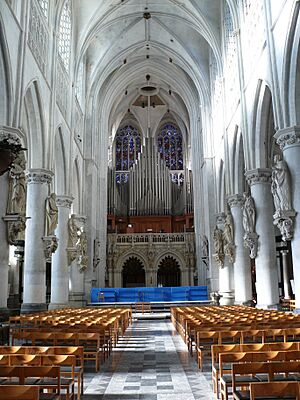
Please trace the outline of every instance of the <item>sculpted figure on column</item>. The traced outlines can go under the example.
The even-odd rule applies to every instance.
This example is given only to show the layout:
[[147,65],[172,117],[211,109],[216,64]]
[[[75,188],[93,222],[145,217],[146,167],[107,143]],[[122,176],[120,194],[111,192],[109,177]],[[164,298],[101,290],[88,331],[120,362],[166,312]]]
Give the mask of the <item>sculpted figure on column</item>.
[[78,239],[76,245],[77,255],[77,259],[80,266],[80,272],[82,272],[86,270],[88,266],[87,246],[87,236],[85,231],[83,227],[82,226],[79,232],[78,230]]
[[213,237],[214,244],[215,254],[213,255],[216,260],[221,268],[224,266],[224,248],[223,235],[223,231],[216,226],[214,230]]
[[258,236],[255,231],[256,216],[255,207],[254,201],[252,197],[246,193],[244,193],[244,198],[245,200],[243,210],[243,225],[245,233],[244,236],[244,243],[245,247],[249,248],[250,252],[250,258],[254,259],[257,255],[258,241]]
[[9,178],[9,192],[7,210],[7,214],[16,214],[25,215],[26,205],[26,187],[25,172],[24,172],[26,164],[25,159],[24,153],[22,150],[19,154],[13,163],[10,171]]
[[209,254],[209,246],[208,239],[206,235],[201,235],[201,242],[202,254],[202,258],[208,258]]
[[292,210],[291,198],[290,185],[289,173],[288,168],[286,163],[279,155],[275,155],[274,160],[274,164],[272,168],[272,183],[271,188],[273,196],[276,213],[287,210]]
[[46,235],[49,236],[53,235],[58,223],[58,208],[56,204],[56,195],[55,193],[51,193],[46,200]]
[[78,237],[78,233],[79,229],[76,223],[75,215],[73,214],[72,214],[68,221],[68,229],[69,237],[68,246],[71,247],[75,247]]
[[234,262],[234,249],[233,228],[233,223],[232,216],[229,210],[228,211],[226,217],[224,228],[223,236],[224,240],[224,252],[228,257],[230,262]]
[[244,201],[243,214],[243,226],[246,233],[253,233],[255,230],[255,218],[256,220],[255,211],[255,207],[253,198],[245,193],[244,192],[245,203]]

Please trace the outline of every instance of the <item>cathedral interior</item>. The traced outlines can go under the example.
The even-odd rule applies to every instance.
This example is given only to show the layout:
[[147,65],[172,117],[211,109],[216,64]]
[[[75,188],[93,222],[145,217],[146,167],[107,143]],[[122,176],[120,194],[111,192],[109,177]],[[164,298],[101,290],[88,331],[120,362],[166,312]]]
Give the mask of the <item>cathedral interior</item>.
[[208,302],[212,300],[223,306],[250,306],[263,310],[277,310],[288,300],[297,314],[300,308],[300,0],[0,0],[0,215],[0,309],[2,321],[9,316],[91,305],[91,289],[103,290],[110,289],[205,287]]

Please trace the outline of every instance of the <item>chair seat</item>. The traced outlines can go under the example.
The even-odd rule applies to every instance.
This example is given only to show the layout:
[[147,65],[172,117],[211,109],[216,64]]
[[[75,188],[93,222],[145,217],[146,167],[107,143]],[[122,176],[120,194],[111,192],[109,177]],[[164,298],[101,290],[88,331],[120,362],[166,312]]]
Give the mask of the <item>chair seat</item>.
[[[60,367],[61,371],[62,372],[72,372],[72,367],[70,366],[62,366]],[[74,367],[75,374],[76,373],[80,372],[82,371],[82,367],[78,366]]]
[[[239,376],[237,377],[236,378],[236,382],[240,383],[245,382],[245,383],[260,382],[260,379],[256,378],[258,377],[244,376]],[[221,379],[226,383],[232,383],[232,376],[230,375],[223,375]]]

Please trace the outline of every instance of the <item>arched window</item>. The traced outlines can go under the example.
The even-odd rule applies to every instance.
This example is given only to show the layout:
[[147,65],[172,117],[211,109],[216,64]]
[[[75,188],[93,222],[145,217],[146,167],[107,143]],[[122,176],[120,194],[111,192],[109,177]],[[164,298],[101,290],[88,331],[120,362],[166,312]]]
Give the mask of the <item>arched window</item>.
[[[138,155],[141,150],[141,137],[137,129],[131,125],[127,125],[118,130],[115,141],[115,147],[116,171],[128,171],[133,165],[137,159]],[[124,174],[116,173],[116,179],[117,183],[122,183],[127,182],[128,178],[128,174]]]
[[63,7],[60,19],[58,37],[58,52],[61,58],[67,71],[69,68],[70,55],[71,45],[71,5],[70,0],[66,0]]
[[165,162],[167,166],[170,170],[183,170],[183,150],[182,135],[179,129],[175,125],[168,123],[163,126],[158,136],[157,140],[158,150],[162,158]]
[[38,0],[38,2],[44,15],[46,18],[47,20],[48,18],[48,6],[49,0]]

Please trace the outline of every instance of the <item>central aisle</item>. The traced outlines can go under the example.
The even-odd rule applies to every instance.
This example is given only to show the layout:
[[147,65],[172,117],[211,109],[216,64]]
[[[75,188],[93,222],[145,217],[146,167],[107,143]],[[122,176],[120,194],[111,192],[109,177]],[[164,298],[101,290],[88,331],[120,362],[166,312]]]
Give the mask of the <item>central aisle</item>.
[[128,329],[125,336],[121,338],[108,363],[102,367],[100,374],[86,374],[83,400],[98,400],[102,399],[109,400],[133,400],[137,399],[152,400],[192,400],[196,399],[209,400],[214,399],[211,383],[211,373],[200,373],[197,367],[195,359],[190,357],[184,343],[181,338],[175,331],[171,322],[164,320],[136,320]]

